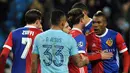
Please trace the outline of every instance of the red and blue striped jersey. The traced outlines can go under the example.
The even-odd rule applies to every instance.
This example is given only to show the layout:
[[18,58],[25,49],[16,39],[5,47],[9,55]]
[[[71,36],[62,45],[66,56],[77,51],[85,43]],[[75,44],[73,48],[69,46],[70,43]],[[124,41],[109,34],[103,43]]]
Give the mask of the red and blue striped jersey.
[[11,32],[10,33],[3,47],[4,48],[9,48],[7,49],[12,50],[13,54],[13,61],[12,72],[10,73],[30,73],[31,71],[31,66],[30,68],[31,64],[31,58],[32,46],[34,39],[36,35],[42,32],[41,30],[36,28],[36,27],[29,25],[31,26],[27,26],[20,28],[19,28]]
[[[76,28],[72,28],[71,32],[70,30],[70,35],[72,35],[72,37],[76,40],[78,48],[78,52],[81,53],[85,53],[86,55],[86,40],[85,36],[80,29]],[[87,68],[87,66],[86,66],[79,68],[74,65],[74,63],[70,57],[68,68],[69,66],[69,73],[88,73]]]
[[[89,42],[87,42],[87,35],[91,34],[94,30],[93,31],[92,24],[92,19],[90,17],[90,20],[85,26],[83,30],[84,35],[85,33],[87,45]],[[88,70],[88,73],[91,73],[91,66],[90,62],[87,66]],[[86,52],[89,53],[89,51]],[[86,50],[88,50],[87,48]],[[89,57],[88,56],[88,58],[89,58]]]
[[99,36],[98,36],[94,33],[89,34],[87,37],[88,46],[88,50],[89,50],[93,53],[99,53],[101,51],[106,50],[106,52],[111,52],[115,55],[110,59],[106,60],[99,60],[93,61],[91,62],[92,68],[92,73],[118,73],[119,67],[118,51],[121,53],[123,53],[127,51],[127,48],[123,38],[122,38],[121,34],[115,31],[108,29],[106,29],[106,31],[103,35]]

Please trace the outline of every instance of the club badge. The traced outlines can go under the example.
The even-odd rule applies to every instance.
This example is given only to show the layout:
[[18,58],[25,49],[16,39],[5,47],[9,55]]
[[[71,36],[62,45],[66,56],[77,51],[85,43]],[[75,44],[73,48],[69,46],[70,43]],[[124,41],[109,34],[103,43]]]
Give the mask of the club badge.
[[91,32],[89,30],[86,30],[85,34],[86,36]]
[[113,44],[113,41],[110,37],[106,42],[106,43],[110,48]]

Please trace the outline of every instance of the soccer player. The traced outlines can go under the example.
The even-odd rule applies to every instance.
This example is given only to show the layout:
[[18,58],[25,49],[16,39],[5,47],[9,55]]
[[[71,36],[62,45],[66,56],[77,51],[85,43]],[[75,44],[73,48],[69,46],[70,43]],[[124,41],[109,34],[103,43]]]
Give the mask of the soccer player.
[[119,33],[110,29],[106,28],[107,24],[107,19],[103,12],[99,11],[93,16],[93,18],[92,25],[94,29],[95,33],[95,36],[94,33],[92,35],[88,35],[88,39],[90,39],[91,43],[90,42],[88,46],[91,47],[91,51],[96,53],[104,50],[108,50],[105,52],[111,52],[115,55],[110,59],[106,60],[100,60],[91,62],[92,66],[92,73],[120,73],[118,72],[119,70],[119,62],[118,51],[123,54],[123,73],[128,73],[129,61],[128,48],[127,48],[123,38],[122,39],[122,35]]
[[[88,17],[88,9],[87,9],[87,6],[84,4],[80,2],[78,2],[76,3],[72,6],[72,10],[73,8],[80,8],[82,10],[82,13],[84,14],[84,23],[85,23],[85,25],[84,28],[82,30],[85,35],[86,38],[87,45],[89,44],[89,41],[88,41],[90,38],[89,39],[87,39],[87,35],[92,34],[94,31],[92,27],[92,19],[90,17]],[[103,52],[102,53],[97,53],[95,54],[95,53],[94,54],[91,54],[91,52],[88,50],[92,48],[87,46],[87,48],[86,48],[86,53],[88,54],[89,61],[99,60],[98,59],[106,59],[104,58],[106,56],[107,57],[106,55],[103,55]],[[88,68],[88,73],[91,73],[91,64],[88,64],[87,67]],[[91,40],[90,41],[91,42]],[[91,38],[92,39],[92,38]],[[102,55],[101,54],[102,54]],[[103,57],[104,56],[104,57]]]
[[5,61],[7,59],[8,55],[10,52],[11,50],[13,53],[13,64],[11,73],[30,73],[31,71],[31,66],[30,68],[32,59],[31,57],[32,47],[33,41],[36,35],[42,32],[41,30],[42,26],[41,23],[42,15],[40,11],[35,9],[31,9],[27,11],[25,15],[26,26],[24,27],[19,28],[15,30],[14,30],[11,32],[10,33],[3,47],[3,50],[1,54],[0,53],[0,58]]
[[71,28],[68,23],[67,21],[63,29],[64,32],[69,33],[71,29]]
[[91,19],[88,15],[88,10],[86,5],[80,2],[75,3],[72,7],[72,10],[74,8],[78,8],[82,9],[82,11],[84,15],[84,20],[85,26],[83,30],[82,30],[85,35],[87,35],[91,33],[92,31],[93,33],[92,24],[92,17]]
[[[51,18],[52,28],[48,30],[43,33],[42,33],[37,36],[36,37],[34,41],[33,49],[32,54],[32,73],[36,73],[37,67],[37,60],[41,59],[40,60],[41,64],[41,69],[42,73],[68,73],[68,62],[70,55],[74,61],[75,65],[79,67],[81,67],[87,64],[88,64],[88,58],[85,56],[81,55],[81,57],[78,53],[78,50],[76,42],[70,35],[62,31],[66,23],[67,22],[66,17],[63,11],[57,10],[55,11],[53,11],[52,14]],[[81,59],[82,58],[84,59]]]
[[[84,14],[83,14],[81,9],[79,8],[75,8],[71,9],[68,13],[68,21],[71,26],[73,26],[72,31],[71,29],[70,33],[75,40],[76,40],[78,47],[78,53],[81,55],[86,55],[87,54],[86,49],[86,40],[85,36],[82,31],[85,25],[85,18]],[[88,73],[87,66],[85,66],[81,68],[76,67],[74,64],[72,59],[70,57],[70,61],[68,67],[69,65],[69,73]],[[112,57],[112,53],[106,53],[102,52],[101,55],[102,59],[108,59]]]

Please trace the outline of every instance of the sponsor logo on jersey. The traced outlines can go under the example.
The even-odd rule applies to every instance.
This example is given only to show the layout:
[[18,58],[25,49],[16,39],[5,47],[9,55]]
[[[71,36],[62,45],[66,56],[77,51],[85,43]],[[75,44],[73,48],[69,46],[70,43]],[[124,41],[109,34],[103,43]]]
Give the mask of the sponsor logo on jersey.
[[96,44],[94,43],[93,42],[92,47],[96,47]]
[[106,43],[110,48],[113,44],[113,41],[110,37],[106,42]]

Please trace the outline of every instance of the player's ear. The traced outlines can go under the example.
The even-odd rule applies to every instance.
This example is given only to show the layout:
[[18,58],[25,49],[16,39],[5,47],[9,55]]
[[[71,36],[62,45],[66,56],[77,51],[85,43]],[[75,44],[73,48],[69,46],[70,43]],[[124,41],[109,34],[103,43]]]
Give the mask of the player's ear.
[[80,23],[83,23],[83,18],[80,18]]
[[107,26],[107,22],[105,20],[104,22],[104,26],[106,27]]
[[107,23],[105,23],[105,28],[107,25]]
[[39,21],[37,20],[36,19],[35,24],[38,24]]
[[62,27],[64,27],[65,26],[65,22],[62,22]]
[[86,15],[88,15],[88,11],[84,10],[83,9],[83,14]]

